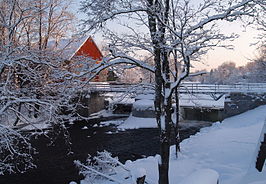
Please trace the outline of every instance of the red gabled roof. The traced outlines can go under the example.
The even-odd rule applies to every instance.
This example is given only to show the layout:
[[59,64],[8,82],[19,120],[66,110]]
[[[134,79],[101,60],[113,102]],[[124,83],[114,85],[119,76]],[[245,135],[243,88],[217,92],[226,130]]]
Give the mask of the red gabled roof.
[[77,50],[71,58],[75,57],[76,56],[83,56],[92,58],[94,60],[102,60],[103,55],[102,54],[101,52],[93,40],[92,37],[89,37],[89,38],[85,40],[85,41]]

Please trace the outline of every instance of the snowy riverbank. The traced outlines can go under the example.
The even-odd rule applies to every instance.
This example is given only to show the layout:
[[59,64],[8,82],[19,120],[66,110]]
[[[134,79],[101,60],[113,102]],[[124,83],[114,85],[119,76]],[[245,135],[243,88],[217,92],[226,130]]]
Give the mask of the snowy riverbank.
[[[191,176],[191,174],[202,169],[211,169],[218,172],[220,184],[261,184],[266,183],[266,168],[260,173],[255,170],[254,156],[259,140],[260,134],[266,118],[266,106],[262,106],[242,114],[226,119],[221,123],[214,123],[211,127],[203,128],[200,132],[181,143],[181,152],[177,160],[174,155],[173,146],[171,151],[170,172],[170,184],[188,184],[183,181]],[[157,183],[158,178],[157,157],[147,157],[149,158],[142,159],[132,162],[127,163],[128,167],[135,169],[138,168],[145,168],[147,175],[147,180],[149,184]],[[103,183],[114,183],[109,181]]]

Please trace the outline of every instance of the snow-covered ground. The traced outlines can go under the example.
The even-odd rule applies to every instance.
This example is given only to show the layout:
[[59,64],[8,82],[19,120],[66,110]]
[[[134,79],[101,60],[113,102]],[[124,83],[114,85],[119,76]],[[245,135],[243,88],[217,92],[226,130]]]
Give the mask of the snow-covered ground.
[[131,115],[132,116],[128,116],[130,117],[124,121],[125,122],[117,127],[120,129],[129,129],[146,128],[156,128],[157,126],[157,124],[155,118],[145,118],[135,117]]
[[215,100],[214,98],[218,98],[220,96],[218,95],[214,97],[213,97],[208,94],[193,94],[195,95],[187,94],[181,94],[180,97],[180,101],[179,103],[181,107],[199,107],[212,108],[223,109],[224,107],[225,95],[221,96],[219,99]]
[[[220,184],[266,184],[266,168],[260,173],[255,168],[255,156],[260,138],[261,131],[265,122],[266,114],[266,105],[265,105],[239,115],[226,119],[221,123],[214,123],[211,127],[203,128],[200,132],[181,142],[181,152],[177,160],[174,155],[174,147],[171,147],[170,172],[169,171],[170,180],[170,184],[190,184],[186,181],[193,181],[193,177],[198,175],[203,171],[207,171],[212,174],[211,179],[215,178],[217,172],[219,175],[219,180]],[[140,168],[145,168],[147,175],[146,181],[151,184],[157,183],[158,179],[158,169],[157,165],[158,161],[158,156],[150,157],[132,162],[127,162],[126,166],[133,169]],[[138,121],[131,119],[130,122],[136,122],[136,127],[139,125],[152,120],[140,119],[138,117]],[[114,184],[110,181],[106,181],[105,184]],[[204,180],[209,178],[203,178]],[[82,183],[86,183],[84,180]]]
[[[216,108],[220,109],[224,108],[225,95],[221,95],[221,98],[219,94],[212,96],[209,94],[180,94],[180,98],[179,103],[181,107],[197,107]],[[142,100],[142,102],[136,102],[139,104],[135,104],[139,106],[149,105],[150,107],[154,106],[149,103],[147,103],[149,99],[153,104],[154,94],[142,94],[135,97],[135,98],[131,96],[126,96],[121,93],[116,93],[118,94],[112,93],[107,93],[108,100],[110,104],[116,104],[114,103],[125,104],[131,104],[135,103],[136,99],[138,101]],[[215,98],[219,98],[217,99],[215,101]]]

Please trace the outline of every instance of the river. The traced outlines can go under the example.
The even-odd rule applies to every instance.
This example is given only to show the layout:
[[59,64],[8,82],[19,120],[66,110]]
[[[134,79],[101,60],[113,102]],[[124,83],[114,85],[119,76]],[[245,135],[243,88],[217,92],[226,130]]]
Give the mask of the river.
[[[77,168],[73,165],[73,161],[76,160],[85,161],[88,155],[95,155],[97,151],[101,151],[106,150],[110,152],[115,156],[118,156],[120,161],[124,162],[129,159],[134,160],[148,156],[154,155],[159,153],[159,134],[157,129],[153,128],[145,128],[122,131],[117,130],[116,126],[92,127],[84,130],[84,126],[95,122],[95,119],[94,122],[76,122],[71,125],[67,125],[71,142],[72,144],[68,146],[65,144],[65,140],[62,135],[59,135],[54,144],[50,145],[50,140],[44,136],[32,137],[31,142],[38,152],[34,157],[37,168],[28,171],[22,174],[13,174],[0,176],[0,184],[67,184],[71,181],[75,181],[79,184],[79,180],[83,179],[83,176],[79,175]],[[195,122],[191,123],[187,123],[181,124],[180,136],[182,140],[196,133],[202,127],[211,125],[208,123],[200,123]],[[101,121],[101,118],[96,121]],[[71,154],[69,148],[71,148]]]

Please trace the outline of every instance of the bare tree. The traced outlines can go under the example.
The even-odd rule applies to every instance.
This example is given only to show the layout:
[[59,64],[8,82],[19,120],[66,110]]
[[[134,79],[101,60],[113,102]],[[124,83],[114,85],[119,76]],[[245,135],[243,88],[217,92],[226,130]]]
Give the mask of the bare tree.
[[[21,105],[24,104],[24,110],[29,109],[37,110],[38,112],[37,106],[42,106],[46,109],[52,110],[55,106],[49,103],[49,100],[41,100],[39,96],[45,97],[46,95],[51,96],[51,91],[55,93],[60,88],[49,89],[53,86],[50,83],[55,77],[60,78],[61,73],[62,75],[60,57],[54,53],[53,53],[48,50],[39,51],[39,49],[35,47],[31,48],[28,47],[28,43],[24,44],[20,43],[20,35],[22,30],[21,26],[24,27],[24,22],[28,19],[30,19],[36,15],[30,13],[35,11],[35,7],[23,7],[23,2],[16,0],[12,1],[4,1],[3,4],[6,7],[0,11],[1,19],[1,27],[3,27],[5,34],[3,37],[5,44],[1,46],[1,56],[0,54],[1,62],[0,74],[1,94],[1,103],[2,103],[0,112],[1,116],[6,112],[12,113],[21,120],[28,120],[24,115],[25,113],[20,113]],[[27,105],[27,103],[35,103],[36,105]],[[14,124],[15,126],[17,123],[17,119]]]
[[[169,183],[168,177],[169,163],[170,132],[172,128],[176,123],[172,118],[172,104],[173,94],[180,84],[186,77],[196,75],[189,72],[193,61],[199,61],[201,56],[205,54],[208,50],[216,46],[229,48],[229,45],[224,45],[222,41],[235,38],[235,35],[225,35],[219,32],[216,26],[218,20],[228,21],[232,22],[245,15],[252,16],[255,12],[256,3],[260,1],[252,0],[226,1],[218,1],[206,0],[197,5],[192,5],[189,0],[184,1],[166,0],[145,0],[133,1],[121,0],[123,1],[114,0],[94,1],[88,0],[82,2],[82,9],[87,15],[87,19],[83,21],[84,30],[88,31],[95,30],[103,30],[105,37],[109,40],[110,46],[110,57],[105,59],[101,64],[95,66],[88,71],[97,73],[107,67],[119,64],[126,64],[141,67],[155,73],[155,108],[156,118],[160,134],[160,150],[161,160],[159,163],[159,184],[165,184]],[[137,56],[144,53],[149,54],[154,59],[153,67]],[[171,60],[178,64],[180,68],[179,72],[171,69]],[[118,26],[116,28],[121,30],[117,34],[113,28],[108,29],[108,25],[115,22]]]
[[48,42],[52,39],[57,41],[58,43],[62,38],[66,38],[70,36],[71,32],[74,32],[74,15],[69,11],[72,1],[54,0],[39,0],[37,1],[33,1],[33,2],[38,10],[37,15],[35,22],[37,23],[38,31],[37,29],[38,35],[38,42],[39,48],[40,50],[45,49],[47,48],[48,44]]
[[[0,141],[2,141],[0,147],[1,152],[9,156],[3,155],[0,160],[1,169],[0,174],[3,174],[7,169],[9,172],[16,171],[23,171],[28,168],[32,167],[31,148],[27,138],[17,131],[12,130],[11,126],[24,125],[22,126],[31,125],[37,129],[36,123],[46,124],[50,126],[62,127],[64,130],[64,119],[69,119],[71,115],[65,115],[63,112],[66,107],[70,112],[75,109],[75,104],[71,102],[71,95],[75,93],[69,86],[69,80],[64,80],[69,72],[62,67],[64,59],[60,57],[58,53],[45,49],[40,50],[34,37],[37,32],[33,33],[34,21],[39,10],[34,6],[25,6],[25,1],[17,0],[4,0],[0,2],[0,22],[1,34],[0,39],[2,44],[0,46],[0,118],[1,122],[0,131]],[[18,169],[11,168],[17,160],[21,159],[20,168]],[[60,19],[59,24],[53,22],[51,24],[59,28],[59,31],[63,31],[61,26],[63,19]],[[27,149],[25,153],[19,148],[18,142]],[[56,30],[51,30],[49,34],[56,35]],[[47,41],[51,38],[56,38],[52,36],[50,37],[45,37]],[[63,83],[54,82],[57,80],[62,80]],[[54,21],[55,17],[51,17],[51,21]],[[58,32],[59,36],[62,33]]]
[[266,42],[265,38],[266,34],[266,22],[265,18],[266,14],[266,3],[265,1],[261,1],[260,4],[261,4],[260,9],[261,10],[257,12],[256,21],[257,24],[256,25],[257,27],[256,28],[260,31],[260,35],[258,36],[259,42],[258,42],[260,46],[264,47],[266,46],[265,42]]

